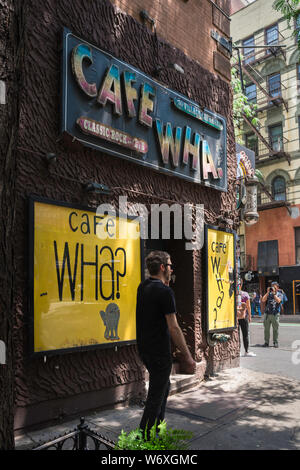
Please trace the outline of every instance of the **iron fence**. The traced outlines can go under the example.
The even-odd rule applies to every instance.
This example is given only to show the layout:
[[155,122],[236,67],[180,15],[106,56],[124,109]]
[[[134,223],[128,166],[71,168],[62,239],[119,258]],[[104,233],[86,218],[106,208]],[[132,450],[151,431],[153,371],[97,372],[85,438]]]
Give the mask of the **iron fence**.
[[80,423],[74,431],[66,432],[65,434],[55,438],[32,449],[33,450],[113,450],[115,447],[115,443],[111,440],[105,437],[100,434],[93,431],[85,424],[84,418],[80,418]]

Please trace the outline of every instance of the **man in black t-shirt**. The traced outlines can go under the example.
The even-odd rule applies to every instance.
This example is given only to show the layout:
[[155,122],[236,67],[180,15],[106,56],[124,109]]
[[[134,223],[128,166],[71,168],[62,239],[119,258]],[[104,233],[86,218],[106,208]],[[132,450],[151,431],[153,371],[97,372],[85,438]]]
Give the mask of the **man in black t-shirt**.
[[150,278],[141,283],[138,288],[137,295],[136,317],[137,345],[140,356],[149,373],[149,388],[144,413],[141,421],[140,428],[149,432],[156,420],[158,425],[164,418],[166,403],[169,391],[170,383],[169,379],[172,367],[171,338],[183,355],[184,372],[194,374],[196,365],[187,347],[183,334],[177,322],[176,315],[176,305],[173,290],[169,287],[172,271],[172,266],[169,254],[165,252],[156,251],[150,253],[146,259],[147,268],[150,274]]

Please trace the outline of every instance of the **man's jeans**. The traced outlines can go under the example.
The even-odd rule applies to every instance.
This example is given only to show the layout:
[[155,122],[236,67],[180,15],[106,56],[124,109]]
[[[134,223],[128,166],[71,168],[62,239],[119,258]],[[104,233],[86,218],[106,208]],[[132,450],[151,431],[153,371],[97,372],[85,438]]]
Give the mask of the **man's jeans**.
[[278,343],[278,336],[279,324],[280,314],[275,314],[277,315],[271,314],[264,314],[264,333],[265,343],[269,344],[270,336],[270,328],[272,324],[273,330],[273,341],[274,343]]
[[140,426],[143,432],[147,429],[148,435],[151,428],[155,423],[156,420],[158,425],[162,421],[163,421],[165,413],[165,409],[170,387],[170,383],[169,379],[171,372],[172,364],[172,360],[171,356],[159,356],[144,354],[141,357],[149,373],[149,385],[148,394]]
[[253,317],[256,313],[257,314],[260,316],[261,316],[261,312],[260,305],[258,304],[251,303],[251,314]]

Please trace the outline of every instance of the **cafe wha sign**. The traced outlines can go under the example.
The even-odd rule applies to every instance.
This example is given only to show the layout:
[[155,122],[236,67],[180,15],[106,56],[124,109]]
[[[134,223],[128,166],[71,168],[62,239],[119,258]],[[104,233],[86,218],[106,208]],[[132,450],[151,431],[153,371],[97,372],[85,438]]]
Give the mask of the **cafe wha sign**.
[[226,121],[223,117],[207,109],[204,109],[184,96],[165,87],[137,69],[105,52],[72,34],[69,30],[65,29],[63,33],[62,90],[62,133],[68,141],[97,149],[114,156],[125,159],[150,169],[227,192],[226,143]]

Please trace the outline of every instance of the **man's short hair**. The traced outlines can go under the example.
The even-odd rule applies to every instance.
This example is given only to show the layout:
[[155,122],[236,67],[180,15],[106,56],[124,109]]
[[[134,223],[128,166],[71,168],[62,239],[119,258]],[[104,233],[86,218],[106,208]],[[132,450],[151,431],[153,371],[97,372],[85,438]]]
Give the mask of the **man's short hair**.
[[275,281],[274,280],[271,284],[271,286],[277,285],[279,288],[279,283]]
[[153,251],[149,253],[149,254],[146,258],[146,265],[150,275],[156,275],[159,273],[161,264],[165,265],[166,266],[170,257],[170,256],[167,252],[159,251]]

